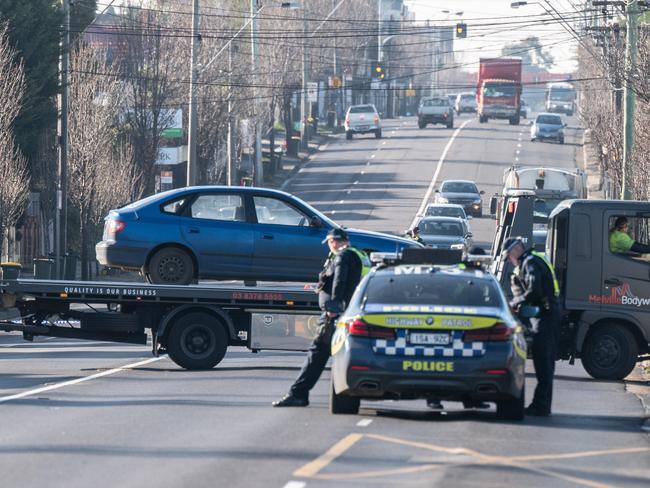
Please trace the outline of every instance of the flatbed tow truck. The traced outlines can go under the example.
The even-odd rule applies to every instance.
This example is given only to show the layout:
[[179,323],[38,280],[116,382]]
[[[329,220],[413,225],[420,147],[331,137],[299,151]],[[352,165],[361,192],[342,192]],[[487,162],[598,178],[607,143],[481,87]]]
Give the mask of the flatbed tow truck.
[[146,345],[148,340],[147,329],[151,331],[152,351],[155,356],[165,353],[177,364],[186,369],[211,369],[222,360],[229,346],[246,346],[254,352],[264,349],[305,350],[315,331],[316,316],[320,313],[317,296],[311,285],[286,284],[251,287],[227,284],[205,284],[180,286],[109,282],[88,282],[24,279],[0,281],[0,331],[19,331],[27,341],[37,336],[44,336],[138,344]]

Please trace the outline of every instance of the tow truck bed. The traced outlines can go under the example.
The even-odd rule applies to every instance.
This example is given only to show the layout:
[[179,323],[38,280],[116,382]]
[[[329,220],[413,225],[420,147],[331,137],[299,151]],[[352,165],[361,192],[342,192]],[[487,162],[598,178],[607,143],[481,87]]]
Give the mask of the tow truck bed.
[[201,369],[212,368],[223,358],[228,345],[243,345],[253,350],[268,349],[304,350],[315,331],[315,317],[319,312],[317,296],[311,285],[293,284],[269,285],[250,287],[229,284],[204,284],[183,286],[104,282],[88,282],[20,279],[0,281],[0,331],[21,331],[25,339],[30,341],[36,335],[143,344],[147,342],[146,328],[151,330],[153,353],[167,352],[176,363],[188,369]]

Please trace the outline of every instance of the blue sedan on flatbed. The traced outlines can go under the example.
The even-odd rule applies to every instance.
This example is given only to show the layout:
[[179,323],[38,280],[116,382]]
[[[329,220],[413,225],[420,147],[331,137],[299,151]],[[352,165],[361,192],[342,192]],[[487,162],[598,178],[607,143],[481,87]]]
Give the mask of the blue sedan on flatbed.
[[[103,239],[95,246],[99,263],[109,267],[142,272],[150,282],[160,284],[187,284],[202,278],[229,280],[315,282],[329,249],[321,243],[329,230],[339,225],[303,201],[287,193],[269,189],[245,187],[199,186],[178,189],[156,194],[110,212],[105,219]],[[346,229],[354,246],[367,251],[395,252],[407,247],[420,247],[418,243],[399,237],[362,230]]]

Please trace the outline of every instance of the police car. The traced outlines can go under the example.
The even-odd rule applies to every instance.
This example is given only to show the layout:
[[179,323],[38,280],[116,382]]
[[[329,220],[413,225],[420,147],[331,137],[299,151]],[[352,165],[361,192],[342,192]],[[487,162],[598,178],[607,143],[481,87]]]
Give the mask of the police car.
[[332,341],[332,381],[329,410],[334,414],[357,414],[361,400],[406,399],[429,398],[443,400],[496,403],[498,418],[520,420],[524,415],[524,392],[526,345],[523,328],[511,313],[499,284],[494,277],[474,262],[458,263],[459,252],[426,250],[404,251],[395,257],[378,256],[383,262],[361,282],[346,311],[339,320]]

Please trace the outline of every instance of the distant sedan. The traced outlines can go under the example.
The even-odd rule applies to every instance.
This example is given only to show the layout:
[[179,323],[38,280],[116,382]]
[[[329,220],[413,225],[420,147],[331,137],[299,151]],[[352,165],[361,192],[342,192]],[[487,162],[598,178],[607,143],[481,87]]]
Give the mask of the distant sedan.
[[485,191],[479,191],[474,182],[467,180],[444,180],[436,193],[435,203],[444,204],[448,203],[461,205],[467,213],[477,217],[482,217],[482,200],[481,196]]
[[471,245],[471,239],[472,235],[469,231],[467,225],[467,221],[458,218],[448,217],[425,217],[418,224],[420,236],[427,246],[439,249],[468,250]]
[[[321,243],[329,230],[340,226],[303,201],[287,193],[269,189],[244,187],[202,186],[176,189],[151,196],[110,212],[105,221],[103,240],[96,245],[97,260],[104,266],[142,272],[151,283],[166,284],[188,284],[200,278],[244,280],[315,282],[329,249]],[[367,251],[392,252],[408,247],[420,247],[419,243],[398,237],[362,230],[346,229],[354,246]]]

